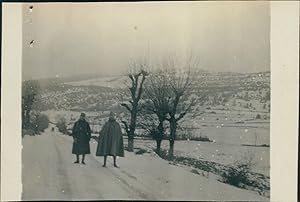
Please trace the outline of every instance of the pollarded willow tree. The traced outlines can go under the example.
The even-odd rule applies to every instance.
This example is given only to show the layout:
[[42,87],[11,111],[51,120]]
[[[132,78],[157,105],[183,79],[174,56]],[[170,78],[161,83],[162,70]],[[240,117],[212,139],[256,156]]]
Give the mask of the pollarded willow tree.
[[191,112],[192,107],[197,103],[198,99],[195,98],[189,99],[192,91],[195,87],[195,82],[197,78],[197,69],[198,64],[196,59],[192,57],[187,58],[182,60],[177,60],[181,58],[176,57],[172,57],[165,60],[163,63],[164,70],[166,77],[168,85],[169,104],[168,109],[168,115],[167,120],[169,123],[170,130],[169,141],[169,148],[168,155],[171,160],[174,155],[174,147],[178,125],[179,122],[185,117],[188,112]]
[[170,129],[169,140],[170,145],[169,148],[169,158],[173,158],[177,129],[179,126],[179,122],[185,117],[187,113],[191,112],[192,107],[198,102],[198,98],[190,95],[196,87],[195,81],[197,80],[198,73],[196,60],[191,57],[185,60],[177,60],[181,58],[173,57],[163,61],[162,61],[157,70],[152,72],[150,76],[147,79],[145,86],[145,100],[149,101],[144,104],[146,109],[156,115],[158,120],[157,133],[155,137],[157,145],[157,151],[160,155],[160,148],[161,142],[164,136],[164,122],[168,120]]
[[129,81],[127,87],[129,91],[129,98],[130,98],[128,102],[122,102],[121,105],[122,106],[130,113],[130,120],[131,121],[127,122],[123,120],[124,127],[128,137],[128,151],[133,152],[134,148],[134,139],[136,127],[137,117],[140,110],[139,102],[140,102],[143,93],[144,83],[148,74],[147,69],[147,65],[148,65],[145,61],[139,60],[141,61],[136,61],[131,64],[130,69],[132,71],[128,73],[128,77]]
[[167,119],[167,117],[169,110],[170,93],[168,80],[166,76],[168,76],[161,70],[153,72],[152,72],[150,76],[147,78],[147,81],[145,87],[145,94],[144,99],[145,97],[146,102],[144,105],[144,107],[146,111],[147,112],[155,114],[158,120],[158,124],[155,130],[153,135],[157,145],[156,147],[156,151],[160,156],[161,148],[161,143],[163,139],[164,135],[164,123]]

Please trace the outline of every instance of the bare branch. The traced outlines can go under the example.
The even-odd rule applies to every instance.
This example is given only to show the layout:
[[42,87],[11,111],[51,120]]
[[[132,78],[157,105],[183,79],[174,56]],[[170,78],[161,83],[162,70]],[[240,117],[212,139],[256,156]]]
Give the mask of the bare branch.
[[140,100],[143,90],[143,87],[147,74],[146,72],[142,70],[141,72],[142,76],[142,80],[139,87],[138,93],[137,100]]
[[127,121],[121,121],[121,123],[123,123],[125,131],[127,132],[125,133],[129,133],[129,128],[127,123],[125,122]]
[[191,107],[195,105],[196,101],[195,103],[195,100],[192,100],[192,101],[189,105],[183,112],[179,114],[178,118],[176,118],[176,122],[177,122],[183,118],[191,109]]
[[134,78],[133,78],[132,74],[129,74],[128,76],[132,82],[134,82]]
[[128,104],[125,103],[121,103],[121,106],[125,107],[131,114],[132,110],[128,105]]

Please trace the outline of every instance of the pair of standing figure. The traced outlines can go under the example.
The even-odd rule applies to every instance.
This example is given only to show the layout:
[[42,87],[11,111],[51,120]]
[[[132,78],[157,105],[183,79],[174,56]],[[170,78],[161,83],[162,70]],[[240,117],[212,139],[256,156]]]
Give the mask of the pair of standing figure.
[[[114,166],[117,167],[119,166],[116,163],[116,156],[124,157],[124,153],[123,138],[121,129],[120,124],[116,121],[114,113],[111,112],[108,121],[104,125],[102,129],[99,134],[97,147],[96,156],[104,156],[104,162],[103,167],[106,167],[107,156],[113,156],[114,162]],[[86,121],[85,117],[86,117],[84,113],[81,113],[79,120],[75,122],[72,132],[72,135],[74,140],[73,144],[72,153],[76,155],[76,161],[73,163],[79,163],[79,156],[82,155],[82,164],[85,164],[85,155],[90,153],[90,144],[89,144],[91,137],[91,131],[89,123]]]

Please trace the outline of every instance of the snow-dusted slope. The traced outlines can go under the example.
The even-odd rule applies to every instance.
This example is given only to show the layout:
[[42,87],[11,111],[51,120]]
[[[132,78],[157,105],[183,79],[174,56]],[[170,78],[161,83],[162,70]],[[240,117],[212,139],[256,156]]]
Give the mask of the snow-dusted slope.
[[77,164],[73,164],[74,157],[71,153],[72,141],[71,137],[47,130],[45,133],[39,136],[25,136],[23,140],[23,200],[54,200],[59,199],[63,200],[90,199],[122,199],[175,200],[255,200],[267,200],[267,198],[262,197],[252,192],[236,188],[232,186],[219,182],[212,178],[194,174],[183,168],[168,164],[168,162],[157,157],[153,154],[136,155],[131,153],[126,153],[124,158],[118,158],[119,168],[112,167],[110,158],[107,169],[102,167],[103,157],[95,157],[96,143],[93,139],[91,142],[91,150],[92,154],[87,156],[86,161],[87,165]]
[[99,86],[113,88],[119,88],[124,87],[125,81],[126,83],[127,77],[125,76],[109,76],[105,77],[102,77],[91,79],[80,81],[70,82],[66,82],[66,84],[74,86]]

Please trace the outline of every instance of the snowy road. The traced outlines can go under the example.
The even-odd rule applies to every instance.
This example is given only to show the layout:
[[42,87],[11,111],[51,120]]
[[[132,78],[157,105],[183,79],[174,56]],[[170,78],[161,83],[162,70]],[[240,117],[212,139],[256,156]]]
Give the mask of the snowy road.
[[34,137],[27,137],[24,141],[23,160],[24,158],[23,187],[23,199],[50,199],[54,198],[61,199],[89,199],[126,198],[147,198],[147,196],[140,193],[136,190],[131,189],[128,184],[121,179],[116,173],[116,168],[110,167],[109,169],[101,167],[101,163],[96,161],[91,155],[87,156],[87,165],[77,164],[71,164],[75,160],[73,155],[71,153],[71,138],[65,136],[48,134]]
[[168,164],[168,162],[158,158],[153,154],[136,155],[128,152],[125,153],[125,158],[117,159],[121,168],[114,168],[112,165],[112,159],[108,159],[108,168],[102,168],[103,157],[95,157],[96,143],[93,139],[91,142],[91,150],[92,154],[86,157],[86,161],[87,165],[77,164],[73,164],[75,157],[71,153],[72,141],[71,137],[62,135],[56,132],[51,132],[47,131],[43,134],[38,136],[25,136],[23,139],[23,150],[22,154],[23,164],[22,175],[23,191],[22,200],[38,200],[63,199],[67,200],[100,199],[157,199],[164,200],[168,199],[199,200],[240,200],[244,199],[253,200],[269,200],[252,192],[236,188],[219,182],[214,179],[207,178],[200,175],[194,174],[185,169]]

